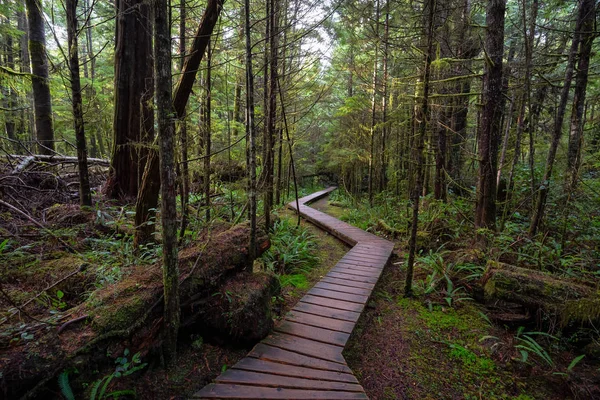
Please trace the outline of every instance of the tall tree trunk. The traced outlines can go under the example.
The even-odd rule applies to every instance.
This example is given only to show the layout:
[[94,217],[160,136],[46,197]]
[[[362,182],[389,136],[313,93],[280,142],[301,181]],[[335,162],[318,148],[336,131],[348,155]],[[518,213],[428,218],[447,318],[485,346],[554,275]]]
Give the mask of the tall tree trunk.
[[83,115],[83,106],[80,77],[78,50],[78,41],[77,34],[78,30],[77,7],[78,0],[66,0],[67,27],[68,41],[70,74],[72,98],[72,104],[78,163],[79,175],[79,186],[80,202],[81,206],[91,206],[92,202],[87,161],[87,153]]
[[594,0],[581,0],[578,9],[578,16],[566,67],[565,72],[565,78],[560,97],[559,105],[556,112],[553,130],[544,173],[541,184],[538,190],[538,194],[534,212],[529,231],[529,236],[534,236],[537,232],[543,218],[554,163],[558,147],[562,133],[562,127],[572,81],[575,59],[579,45],[581,28],[587,14],[593,11],[594,4]]
[[252,262],[256,257],[256,234],[257,230],[256,221],[256,152],[255,137],[254,114],[254,78],[252,64],[252,51],[250,17],[250,0],[244,0],[245,19],[246,61],[246,132],[248,143],[248,158],[249,164],[247,168],[249,176],[248,192],[249,202],[250,232],[249,257]]
[[591,4],[587,6],[589,9],[582,22],[581,31],[580,45],[575,83],[571,116],[568,147],[567,160],[566,188],[568,192],[572,192],[576,188],[581,153],[584,125],[584,110],[592,46],[596,33],[594,32],[595,12],[596,9],[592,1]]
[[154,136],[154,118],[152,104],[154,93],[152,46],[152,30],[151,7],[145,0],[117,0],[116,44],[115,53],[115,89],[113,135],[113,145],[110,170],[106,186],[106,193],[110,198],[135,199],[138,193],[149,154],[149,148]]
[[[182,72],[173,96],[173,109],[178,119],[182,119],[185,115],[186,105],[192,90],[196,75],[201,61],[205,53],[207,45],[223,6],[224,0],[209,0],[204,14],[189,52],[189,57],[185,60]],[[153,225],[148,223],[153,216],[157,205],[160,186],[159,160],[156,149],[151,148],[146,168],[143,175],[142,184],[136,205],[136,214],[135,218],[136,228],[134,239],[134,243],[138,245],[145,243],[150,239],[154,230]]]
[[[29,31],[26,13],[23,11],[17,11],[17,29],[22,32],[19,43],[20,72],[27,73],[31,73],[31,66],[28,46],[29,40]],[[20,133],[24,139],[25,138],[32,142],[35,140],[35,133],[33,113],[23,110],[21,113]],[[25,104],[33,109],[34,107],[32,92],[28,90],[25,96]],[[34,151],[32,146],[30,146],[30,150]]]
[[54,136],[49,74],[48,69],[48,60],[46,51],[45,26],[41,0],[26,0],[29,32],[29,53],[31,58],[32,74],[32,84],[34,103],[35,124],[36,136],[40,154],[50,155],[54,153]]
[[502,111],[501,107],[502,85],[502,69],[504,46],[504,27],[506,0],[490,0],[487,5],[486,16],[487,31],[486,36],[486,55],[483,96],[482,124],[478,140],[478,149],[479,165],[475,219],[475,227],[480,228],[487,228],[494,229],[496,220],[496,178],[498,149],[500,136]]
[[387,173],[387,168],[386,147],[387,137],[390,130],[387,124],[388,102],[388,83],[389,75],[388,71],[389,53],[389,4],[390,0],[386,0],[385,9],[384,43],[383,60],[383,88],[382,111],[381,149],[380,160],[380,176],[381,190],[386,190],[388,178]]
[[375,40],[373,64],[372,87],[373,91],[371,101],[371,115],[370,138],[369,166],[368,179],[368,191],[369,205],[373,207],[374,187],[375,151],[375,137],[376,115],[377,83],[378,85],[378,59],[379,37],[379,25],[380,7],[379,0],[375,0]]
[[211,44],[211,40],[209,40],[207,50],[206,88],[205,110],[204,141],[205,154],[204,159],[204,201],[206,222],[210,221],[210,169],[211,165],[210,161],[211,145],[211,119],[212,73],[212,54],[213,52]]
[[168,366],[174,366],[177,358],[177,335],[179,328],[180,311],[179,302],[179,277],[177,239],[176,186],[174,162],[175,156],[175,121],[172,99],[171,54],[171,42],[168,16],[169,10],[167,0],[155,0],[155,45],[154,49],[156,85],[156,98],[158,127],[161,187],[162,202],[161,207],[161,214],[163,246],[164,321],[165,336],[164,347],[164,356]]
[[[5,131],[8,138],[11,142],[11,146],[14,153],[16,154],[22,150],[17,140],[16,132],[15,132],[17,116],[17,112],[13,110],[17,104],[17,95],[14,89],[9,84],[7,87],[3,87],[2,90],[4,96],[6,111],[4,111],[4,117]],[[4,49],[7,67],[15,71],[13,39],[12,34],[7,34],[5,37]],[[7,17],[4,22],[10,26],[10,21]]]
[[[190,179],[188,157],[188,144],[187,121],[186,115],[184,110],[184,116],[179,122],[179,134],[181,149],[181,165],[182,173],[181,198],[181,209],[182,215],[180,233],[180,240],[184,237],[188,222],[188,207],[190,187]],[[187,15],[186,0],[179,0],[180,21],[179,30],[179,42],[180,70],[183,70],[185,60],[186,44],[186,21]]]
[[278,78],[278,30],[279,0],[267,0],[271,2],[269,20],[270,18],[270,35],[269,39],[270,43],[269,48],[270,53],[269,58],[270,69],[269,72],[269,93],[267,115],[266,165],[265,184],[264,214],[265,218],[265,228],[267,232],[271,230],[271,220],[270,216],[273,204],[274,166],[274,145],[276,132],[277,110]]
[[430,111],[429,110],[429,94],[431,63],[434,57],[433,38],[434,17],[436,12],[437,0],[427,0],[424,6],[423,13],[426,28],[428,29],[422,35],[426,37],[425,56],[422,80],[422,93],[420,106],[416,107],[414,120],[418,123],[418,130],[413,149],[413,156],[415,164],[414,171],[414,186],[411,191],[412,213],[411,229],[409,243],[409,255],[407,263],[407,274],[405,284],[405,296],[408,297],[412,296],[412,287],[414,264],[416,253],[416,243],[418,228],[418,221],[420,197],[422,191],[423,179],[423,157],[424,143]]

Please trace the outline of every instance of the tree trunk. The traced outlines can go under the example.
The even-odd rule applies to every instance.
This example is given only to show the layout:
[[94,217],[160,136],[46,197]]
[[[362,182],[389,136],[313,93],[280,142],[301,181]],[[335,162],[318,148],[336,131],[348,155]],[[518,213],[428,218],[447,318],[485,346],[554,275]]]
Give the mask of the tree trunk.
[[378,74],[378,59],[379,37],[379,25],[380,7],[379,0],[375,0],[375,39],[373,63],[372,88],[373,91],[371,101],[371,115],[370,138],[369,166],[368,179],[368,192],[369,204],[372,208],[373,204],[374,190],[375,150],[376,100],[377,96]]
[[36,137],[40,154],[49,155],[54,154],[54,136],[49,74],[48,69],[48,60],[46,51],[45,30],[45,25],[41,0],[26,0],[29,32],[29,53],[31,58],[32,74],[32,85],[34,101],[34,109]]
[[565,78],[561,93],[559,104],[555,118],[554,125],[543,178],[538,191],[538,195],[536,204],[529,231],[529,235],[532,236],[536,234],[543,218],[554,163],[556,154],[562,133],[562,127],[572,81],[575,58],[579,44],[580,33],[583,21],[588,13],[592,12],[594,4],[594,0],[581,0],[578,11],[578,16],[566,67],[565,72]]
[[[6,111],[4,111],[4,117],[5,131],[7,136],[10,140],[12,149],[14,153],[18,153],[22,151],[18,142],[15,130],[17,117],[17,112],[13,110],[17,104],[17,94],[13,88],[9,85],[6,87],[2,87],[2,91],[4,96]],[[4,45],[5,49],[5,56],[6,64],[10,69],[15,70],[13,40],[12,35],[8,34],[5,37],[5,41]],[[10,26],[10,20],[6,18],[5,23]]]
[[268,233],[271,228],[271,220],[270,216],[273,205],[274,183],[274,145],[276,132],[277,110],[278,78],[278,40],[279,28],[278,24],[279,10],[279,0],[267,0],[271,2],[270,11],[270,35],[269,39],[270,43],[269,48],[270,53],[269,58],[270,67],[269,74],[269,93],[267,115],[267,141],[266,155],[265,194],[264,209],[265,225],[265,229]]
[[152,105],[154,90],[153,73],[151,8],[148,2],[141,0],[117,0],[116,44],[115,53],[115,103],[113,134],[113,145],[110,171],[106,186],[106,193],[110,198],[121,199],[134,199],[138,194],[145,167],[149,157],[149,146],[154,136],[154,118]]
[[383,69],[383,88],[382,111],[381,151],[380,158],[380,190],[386,190],[388,180],[387,171],[387,162],[386,153],[387,137],[390,130],[389,126],[387,125],[388,101],[388,86],[389,72],[388,74],[389,50],[389,0],[386,0],[386,4],[384,34]]
[[249,180],[248,189],[250,226],[249,253],[250,262],[253,262],[257,256],[257,251],[256,247],[257,239],[256,212],[256,152],[255,137],[254,114],[254,78],[252,64],[252,49],[251,36],[250,13],[250,0],[244,0],[245,19],[246,63],[246,132],[248,143],[248,168]]
[[80,77],[79,64],[77,31],[78,33],[77,6],[78,0],[66,0],[67,28],[68,38],[69,60],[73,115],[76,141],[79,175],[79,184],[80,206],[91,206],[92,202],[87,161],[87,153],[83,115],[83,106]]
[[[181,149],[181,167],[182,171],[181,186],[181,211],[182,215],[181,219],[180,236],[180,240],[184,237],[188,221],[188,207],[190,187],[190,182],[188,158],[188,144],[187,119],[185,113],[183,117],[179,122],[179,134]],[[187,13],[185,0],[179,0],[180,19],[179,32],[179,42],[180,70],[182,70],[185,61],[186,41],[186,23]]]
[[176,184],[174,163],[175,155],[175,120],[172,101],[171,46],[168,0],[155,0],[155,45],[154,49],[156,86],[156,98],[159,145],[161,188],[162,203],[161,208],[161,215],[163,243],[163,274],[164,296],[164,327],[165,331],[164,354],[167,365],[174,366],[177,358],[177,336],[180,320],[178,255],[177,240]]
[[212,56],[213,50],[211,44],[211,40],[209,39],[207,50],[207,59],[206,82],[205,81],[206,89],[204,131],[204,146],[205,150],[204,163],[204,179],[203,183],[204,187],[204,201],[206,222],[210,221],[210,172],[211,162],[210,164],[211,142],[211,102],[212,80],[211,76],[212,74]]
[[496,220],[496,182],[497,160],[501,123],[502,108],[500,108],[502,92],[502,63],[504,47],[504,19],[506,0],[490,0],[487,7],[486,18],[487,29],[486,40],[486,51],[485,74],[484,78],[482,124],[478,140],[478,147],[479,165],[475,219],[475,227],[480,228],[487,228],[494,229]]
[[405,296],[408,297],[412,296],[412,285],[414,265],[416,253],[416,243],[418,228],[419,205],[423,182],[423,150],[425,137],[429,115],[429,94],[431,63],[434,56],[433,41],[433,34],[434,18],[437,4],[436,0],[427,0],[424,6],[423,12],[425,24],[428,30],[422,33],[426,38],[426,45],[422,84],[422,100],[420,106],[415,109],[415,120],[418,124],[418,131],[413,150],[415,164],[414,173],[414,186],[411,191],[412,215],[411,229],[409,243],[409,255],[407,263],[407,274],[405,284]]
[[[178,119],[183,119],[186,107],[200,63],[204,55],[209,40],[222,8],[224,0],[209,0],[208,4],[190,50],[190,56],[185,60],[181,77],[176,87],[173,99],[173,109]],[[160,186],[159,161],[156,148],[151,148],[136,206],[136,229],[134,243],[143,244],[151,237],[154,226],[148,223],[153,216],[157,205]]]
[[580,47],[576,75],[571,116],[567,160],[566,186],[567,192],[571,192],[576,188],[581,153],[584,125],[584,108],[585,102],[591,51],[593,42],[596,35],[594,31],[595,13],[595,8],[593,0],[587,7],[588,11],[583,18],[581,29]]

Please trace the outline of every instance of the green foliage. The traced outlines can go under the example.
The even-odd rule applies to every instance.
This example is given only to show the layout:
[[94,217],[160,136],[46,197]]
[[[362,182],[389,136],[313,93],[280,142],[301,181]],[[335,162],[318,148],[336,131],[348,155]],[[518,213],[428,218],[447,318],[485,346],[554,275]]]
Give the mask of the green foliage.
[[146,367],[147,363],[142,363],[140,357],[140,353],[136,353],[128,360],[129,349],[125,349],[123,357],[118,357],[115,361],[116,366],[115,371],[94,382],[91,390],[89,400],[102,400],[110,398],[117,399],[121,396],[129,395],[135,397],[136,395],[135,390],[123,390],[108,392],[109,386],[113,379],[128,376]]
[[280,274],[292,274],[307,273],[315,266],[318,261],[316,254],[317,247],[313,237],[306,228],[300,227],[296,227],[294,221],[290,218],[282,218],[274,224],[273,231],[271,238],[271,247],[261,258],[267,270]]
[[69,371],[67,370],[68,371],[63,371],[58,377],[58,384],[61,391],[66,400],[75,400],[75,396],[74,395],[68,379],[69,375]]

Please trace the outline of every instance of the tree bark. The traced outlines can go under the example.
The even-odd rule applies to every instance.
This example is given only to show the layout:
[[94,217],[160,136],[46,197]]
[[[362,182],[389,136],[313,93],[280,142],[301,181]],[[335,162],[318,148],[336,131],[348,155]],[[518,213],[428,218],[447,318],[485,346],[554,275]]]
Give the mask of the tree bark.
[[279,0],[267,0],[271,2],[269,20],[270,31],[269,42],[269,62],[270,66],[269,73],[269,93],[267,115],[266,163],[264,211],[265,223],[265,229],[268,233],[271,228],[271,220],[270,216],[273,205],[274,186],[274,145],[276,132],[277,110],[278,78],[278,39],[279,29],[278,25],[279,7]]
[[376,101],[377,96],[378,74],[378,59],[379,37],[379,25],[380,7],[379,0],[375,0],[375,39],[373,63],[372,88],[373,91],[371,101],[371,115],[370,138],[369,163],[368,182],[368,190],[369,206],[373,206],[374,191],[375,149]]
[[245,20],[245,35],[246,47],[245,51],[246,57],[246,132],[248,143],[248,167],[249,181],[248,188],[250,229],[249,250],[249,256],[250,262],[253,262],[257,256],[257,251],[256,247],[257,239],[256,210],[256,152],[255,137],[254,114],[254,78],[252,64],[252,49],[251,36],[250,13],[250,0],[244,0]]
[[155,65],[157,118],[158,122],[161,189],[162,202],[161,207],[161,216],[163,243],[164,325],[165,332],[164,355],[167,365],[174,366],[177,358],[177,336],[180,320],[179,293],[179,279],[177,237],[176,184],[174,163],[175,155],[175,119],[172,100],[171,47],[168,0],[155,0],[155,45],[154,49]]
[[576,53],[579,45],[581,27],[586,15],[592,11],[588,8],[593,6],[593,0],[581,0],[578,10],[578,16],[565,71],[565,78],[561,93],[559,104],[555,118],[554,125],[543,178],[539,189],[536,204],[529,231],[529,236],[534,236],[538,230],[544,215],[549,186],[556,154],[562,133],[562,128],[572,80]]
[[206,223],[210,220],[210,170],[211,162],[210,164],[211,142],[211,102],[212,80],[211,76],[212,74],[212,48],[210,38],[209,40],[207,50],[207,59],[206,82],[205,81],[206,89],[205,109],[204,130],[204,146],[205,150],[204,163],[204,200]]
[[486,18],[487,29],[486,40],[486,55],[483,96],[482,126],[478,140],[479,171],[478,176],[475,224],[476,228],[487,228],[494,229],[496,220],[496,178],[498,149],[501,127],[501,121],[502,71],[504,44],[504,19],[506,0],[490,0],[487,7]]
[[[188,157],[189,158],[188,147],[187,119],[185,113],[184,116],[179,122],[179,134],[181,149],[181,168],[182,172],[181,183],[181,208],[182,212],[180,232],[180,240],[184,237],[188,222],[188,207],[190,187],[190,181]],[[179,0],[180,19],[179,30],[179,42],[180,70],[182,70],[185,62],[186,50],[186,23],[187,13],[186,0]]]
[[80,206],[92,206],[92,201],[89,179],[89,174],[87,162],[87,150],[83,114],[83,106],[80,77],[77,34],[78,30],[77,9],[78,0],[66,0],[67,28],[69,56],[69,63],[72,99],[72,104],[78,163],[79,175],[79,184]]
[[115,53],[115,105],[113,131],[113,145],[110,171],[106,186],[106,193],[110,198],[121,199],[134,199],[138,194],[149,153],[148,147],[154,136],[154,119],[152,103],[154,92],[152,48],[152,32],[151,9],[149,3],[143,0],[117,0],[116,44]]
[[50,86],[48,67],[48,60],[46,51],[45,26],[41,0],[26,0],[29,32],[29,52],[31,60],[32,72],[32,84],[34,103],[35,124],[36,136],[40,154],[50,155],[54,153],[54,135]]
[[596,8],[593,1],[587,1],[591,3],[586,6],[587,13],[584,15],[581,28],[580,48],[579,52],[572,107],[568,147],[567,160],[566,188],[569,193],[577,187],[577,179],[579,168],[583,136],[584,120],[584,112],[589,69],[592,46],[596,33],[594,32],[595,12]]
[[420,197],[422,191],[423,181],[423,157],[424,143],[430,111],[429,110],[429,94],[431,63],[434,56],[433,41],[433,33],[434,19],[437,4],[436,0],[427,0],[423,11],[425,24],[428,30],[422,33],[426,38],[426,45],[422,84],[423,89],[421,98],[422,100],[420,106],[415,109],[415,120],[418,124],[418,130],[413,149],[413,155],[415,163],[414,172],[414,186],[411,191],[412,213],[412,218],[409,242],[409,255],[407,263],[407,274],[405,284],[405,296],[408,297],[412,296],[412,287],[414,264],[416,253],[416,243],[418,228],[418,221]]
[[[178,120],[184,118],[186,107],[200,63],[204,55],[209,40],[225,0],[209,0],[206,9],[187,58],[184,63],[181,77],[176,87],[173,97],[173,109]],[[151,148],[136,206],[136,230],[134,240],[135,244],[143,244],[152,236],[153,226],[148,223],[154,214],[153,210],[157,207],[160,187],[159,161],[156,149]]]

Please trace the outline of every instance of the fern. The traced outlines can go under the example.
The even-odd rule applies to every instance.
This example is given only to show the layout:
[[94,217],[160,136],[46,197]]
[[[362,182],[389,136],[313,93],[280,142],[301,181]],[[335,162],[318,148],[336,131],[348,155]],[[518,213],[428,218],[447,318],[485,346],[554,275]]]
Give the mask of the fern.
[[60,388],[62,393],[66,400],[75,400],[75,396],[74,395],[68,379],[69,371],[63,371],[58,377],[58,384]]

